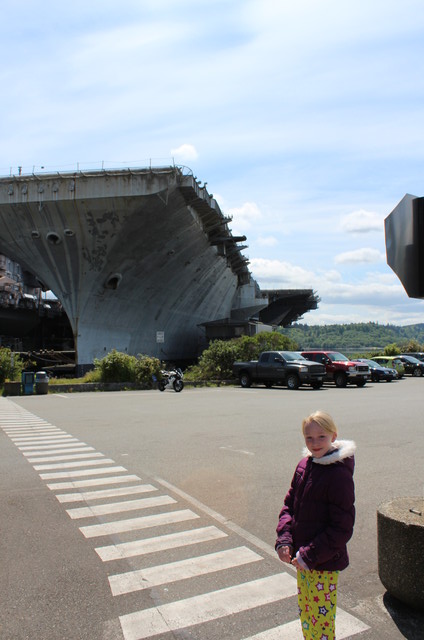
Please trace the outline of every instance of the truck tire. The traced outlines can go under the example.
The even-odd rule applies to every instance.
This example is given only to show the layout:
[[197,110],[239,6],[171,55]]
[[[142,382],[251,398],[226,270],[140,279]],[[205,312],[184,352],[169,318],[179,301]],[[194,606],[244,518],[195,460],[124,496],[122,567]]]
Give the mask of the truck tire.
[[287,376],[287,380],[286,382],[288,389],[292,390],[296,390],[298,389],[300,385],[300,381],[297,375],[293,373]]
[[361,387],[365,386],[366,382],[366,380],[360,380],[356,382],[357,387]]
[[334,381],[336,386],[340,388],[342,388],[346,387],[347,383],[347,378],[345,373],[341,371],[338,371],[334,376]]
[[249,388],[250,387],[252,383],[251,378],[249,374],[245,372],[244,372],[240,374],[240,379],[239,377],[241,387],[245,388]]
[[323,382],[321,381],[315,381],[311,383],[312,388],[315,389],[319,389],[323,386]]

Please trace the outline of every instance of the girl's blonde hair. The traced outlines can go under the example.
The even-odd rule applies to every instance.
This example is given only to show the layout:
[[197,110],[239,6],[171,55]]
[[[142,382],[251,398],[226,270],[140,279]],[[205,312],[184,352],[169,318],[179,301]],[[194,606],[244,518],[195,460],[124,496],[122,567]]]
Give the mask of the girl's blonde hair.
[[305,427],[311,423],[315,422],[325,430],[329,433],[337,435],[338,431],[335,423],[332,417],[327,413],[323,411],[319,410],[313,413],[307,417],[303,419],[302,424],[302,430],[303,436],[305,433]]

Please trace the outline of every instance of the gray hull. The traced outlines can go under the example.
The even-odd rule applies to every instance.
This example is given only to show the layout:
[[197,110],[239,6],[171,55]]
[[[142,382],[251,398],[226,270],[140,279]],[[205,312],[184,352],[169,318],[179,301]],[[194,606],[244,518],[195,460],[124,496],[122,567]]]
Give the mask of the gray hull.
[[164,360],[178,360],[196,357],[206,345],[204,323],[231,320],[246,321],[268,305],[268,300],[251,277],[236,238],[232,236],[217,203],[195,179],[177,167],[169,168],[11,177],[0,179],[0,251],[36,275],[45,288],[52,290],[61,302],[73,330],[78,365],[90,365],[113,349],[130,354],[148,354]]

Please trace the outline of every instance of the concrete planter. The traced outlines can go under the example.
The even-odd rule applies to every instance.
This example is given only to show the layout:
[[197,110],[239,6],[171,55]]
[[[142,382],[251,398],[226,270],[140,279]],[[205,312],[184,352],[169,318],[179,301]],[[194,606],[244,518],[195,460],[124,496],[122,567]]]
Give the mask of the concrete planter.
[[7,381],[9,382],[4,382],[3,389],[3,395],[6,396],[19,396],[21,393],[21,383],[18,381]]
[[377,512],[378,553],[378,567],[380,580],[389,593],[402,602],[416,609],[424,611],[424,499],[417,497],[401,497],[380,505]]

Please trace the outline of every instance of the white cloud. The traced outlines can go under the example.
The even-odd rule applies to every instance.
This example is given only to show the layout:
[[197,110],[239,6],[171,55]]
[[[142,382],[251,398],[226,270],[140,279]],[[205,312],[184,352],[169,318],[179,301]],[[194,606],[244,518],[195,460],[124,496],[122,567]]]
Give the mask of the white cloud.
[[343,281],[342,277],[339,271],[335,270],[325,271],[325,278],[328,283],[338,283]]
[[358,263],[375,263],[385,261],[385,255],[380,252],[379,250],[371,248],[364,248],[360,249],[354,250],[335,255],[334,260],[335,264]]
[[320,298],[318,309],[307,314],[303,321],[312,324],[345,323],[354,322],[375,321],[387,323],[404,324],[422,322],[424,302],[420,300],[410,300],[396,277],[390,273],[368,272],[354,282],[347,282],[337,270],[309,271],[303,268],[287,262],[276,260],[254,259],[249,263],[252,274],[262,289],[312,289]]
[[258,245],[262,247],[271,247],[279,245],[279,241],[276,237],[272,236],[262,237],[260,236],[257,241]]
[[351,305],[376,306],[386,305],[390,307],[404,299],[405,293],[402,286],[395,283],[387,284],[372,282],[365,278],[361,282],[355,283],[351,283],[341,282],[337,284],[325,282],[322,282],[318,292],[323,302],[343,305],[347,304]]
[[315,274],[291,263],[278,260],[270,260],[259,258],[250,260],[250,267],[253,277],[260,283],[263,288],[312,288],[312,282],[316,279]]
[[[374,281],[379,282],[383,284],[392,284],[394,280],[394,275],[392,271],[388,270],[387,272],[383,273],[376,272],[369,275],[371,276]],[[399,282],[396,276],[395,280],[398,284]]]
[[422,317],[423,309],[411,307],[407,313],[399,311],[391,306],[371,306],[355,304],[351,306],[347,305],[331,304],[321,301],[318,310],[309,313],[305,315],[301,322],[312,325],[344,324],[370,322],[375,322],[383,324],[407,325],[421,323]]
[[375,231],[382,232],[384,225],[384,217],[374,212],[372,212],[361,209],[361,210],[353,212],[343,217],[341,221],[341,229],[349,233],[366,233]]
[[245,230],[251,228],[253,225],[261,220],[262,216],[260,209],[254,202],[245,202],[242,206],[228,209],[227,213],[232,217],[232,221],[230,224],[232,231],[236,234],[244,233]]
[[198,159],[198,154],[196,149],[193,145],[185,143],[176,148],[171,149],[171,156],[181,161],[188,162],[194,161]]

